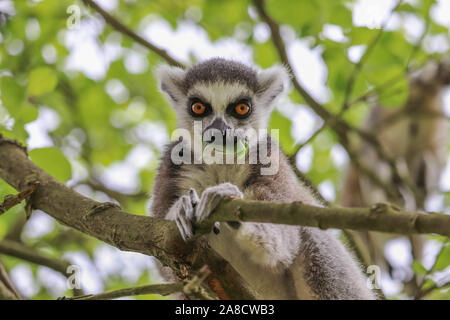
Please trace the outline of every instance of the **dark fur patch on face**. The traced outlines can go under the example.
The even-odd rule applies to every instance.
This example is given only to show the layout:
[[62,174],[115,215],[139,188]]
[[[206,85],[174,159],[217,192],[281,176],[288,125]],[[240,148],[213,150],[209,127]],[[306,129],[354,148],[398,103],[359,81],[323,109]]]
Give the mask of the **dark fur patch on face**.
[[258,88],[257,77],[256,71],[252,68],[242,63],[221,58],[213,58],[196,65],[187,70],[184,82],[184,88],[186,92],[197,83],[201,82],[212,83],[220,81],[223,81],[227,83],[242,83],[248,86],[248,88],[256,92]]

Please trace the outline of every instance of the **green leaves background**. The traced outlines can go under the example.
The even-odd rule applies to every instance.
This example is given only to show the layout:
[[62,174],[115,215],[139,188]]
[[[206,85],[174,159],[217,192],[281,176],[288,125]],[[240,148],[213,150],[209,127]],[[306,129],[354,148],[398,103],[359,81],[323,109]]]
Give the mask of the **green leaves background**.
[[[97,15],[83,5],[81,1],[58,0],[30,1],[14,1],[14,15],[0,28],[0,132],[25,144],[30,142],[33,135],[42,134],[46,143],[30,151],[31,159],[61,182],[102,201],[117,199],[125,210],[144,215],[148,192],[151,188],[161,152],[161,141],[165,141],[176,125],[175,115],[166,101],[157,91],[157,82],[151,70],[163,60],[152,52],[148,52],[126,37],[101,22],[94,24],[100,31],[96,42],[103,49],[112,44],[120,47],[123,53],[108,63],[104,77],[93,78],[83,72],[66,69],[66,63],[75,47],[71,47],[63,40],[67,34],[68,6],[76,4],[82,10],[81,23],[99,20]],[[330,93],[324,105],[331,111],[338,112],[346,97],[347,83],[356,65],[349,58],[349,52],[355,46],[363,45],[366,51],[380,29],[353,25],[352,14],[354,1],[334,0],[267,0],[267,11],[284,27],[288,47],[294,41],[292,35],[308,44],[309,48],[319,50],[327,69],[326,86]],[[212,43],[232,39],[250,48],[256,65],[264,68],[280,62],[270,39],[256,38],[254,31],[260,22],[256,16],[255,10],[248,1],[235,0],[145,1],[120,1],[111,13],[132,29],[141,32],[146,22],[163,18],[174,30],[187,21],[204,29]],[[443,52],[426,52],[422,46],[407,40],[406,31],[399,27],[384,31],[368,56],[355,81],[349,101],[353,101],[368,91],[378,88],[378,102],[388,108],[397,108],[404,103],[408,95],[406,71],[421,65],[428,59],[440,56]],[[95,259],[95,250],[103,245],[99,242],[57,224],[52,231],[41,237],[33,238],[21,237],[25,243],[60,257],[68,250],[86,253],[90,259]],[[331,151],[338,141],[331,130],[324,130],[310,143],[312,150],[312,162],[307,175],[317,185],[331,182],[338,196],[343,170],[332,160]],[[414,16],[425,24],[430,35],[449,37],[449,30],[429,17],[430,8],[437,3],[433,0],[402,3],[396,10],[398,17]],[[299,142],[293,134],[293,127],[301,125],[279,110],[274,112],[270,121],[270,127],[280,129],[280,142],[284,150],[290,154]],[[105,182],[105,173],[111,166],[126,163],[136,168],[135,187],[125,191]],[[0,218],[0,238],[4,237],[23,214],[23,207],[18,206]],[[360,126],[371,105],[363,101],[353,106],[344,115],[349,123]],[[126,52],[138,52],[143,55],[147,69],[143,72],[129,72]],[[109,290],[133,284],[118,273],[103,275],[104,288]],[[334,41],[323,35],[324,25],[338,26],[345,37],[345,41]],[[141,271],[137,284],[157,282],[157,278],[151,271]],[[145,147],[147,156],[143,164],[130,156],[137,146]],[[434,268],[438,271],[450,263],[450,254],[441,255]],[[305,102],[293,90],[289,95],[290,102],[300,109]],[[43,285],[31,298],[49,298],[53,295]],[[2,260],[10,270],[23,261],[3,256]],[[34,130],[38,115],[41,122],[53,123],[43,132]],[[15,191],[0,180],[0,198]],[[123,97],[114,97],[108,90],[117,93],[121,84],[126,89]],[[423,266],[417,264],[413,266],[416,273],[426,273]],[[57,120],[51,122],[44,114],[54,114]],[[192,52],[188,62],[195,62],[198,58]],[[29,265],[36,278],[38,267]],[[450,207],[450,197],[447,191],[445,202]],[[382,87],[395,77],[394,85]]]

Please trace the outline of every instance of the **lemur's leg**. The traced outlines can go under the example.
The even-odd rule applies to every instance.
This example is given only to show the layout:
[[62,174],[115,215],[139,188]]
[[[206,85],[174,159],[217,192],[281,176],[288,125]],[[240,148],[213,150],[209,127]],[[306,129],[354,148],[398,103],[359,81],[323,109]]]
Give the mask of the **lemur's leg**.
[[[301,244],[299,250],[299,254],[290,268],[293,274],[297,291],[309,292],[312,297],[325,300],[334,299],[342,300],[367,299],[374,299],[375,295],[370,290],[361,271],[357,265],[354,259],[341,243],[329,232],[315,228],[303,227],[300,233]],[[296,271],[294,270],[301,270],[301,272]]]

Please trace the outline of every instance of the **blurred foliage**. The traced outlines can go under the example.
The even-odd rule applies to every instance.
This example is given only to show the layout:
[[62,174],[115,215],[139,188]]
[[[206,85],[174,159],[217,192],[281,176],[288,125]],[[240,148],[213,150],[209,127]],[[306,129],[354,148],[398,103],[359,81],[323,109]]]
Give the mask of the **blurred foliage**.
[[[0,133],[35,148],[29,152],[31,159],[57,179],[78,191],[101,201],[115,200],[120,202],[124,210],[144,215],[148,192],[151,188],[161,150],[161,140],[165,141],[176,125],[175,115],[166,101],[157,91],[157,82],[151,70],[163,60],[152,52],[148,52],[104,23],[92,10],[86,8],[81,1],[67,0],[21,1],[10,2],[14,12],[0,29]],[[288,46],[299,40],[313,50],[318,50],[327,68],[326,86],[330,94],[324,105],[332,112],[338,112],[346,97],[347,84],[356,65],[349,57],[349,52],[358,46],[367,49],[381,29],[354,25],[352,18],[353,0],[267,0],[267,10],[282,26],[283,35]],[[240,0],[144,1],[99,1],[116,5],[111,13],[132,29],[140,32],[153,21],[165,21],[176,31],[182,23],[190,22],[204,29],[212,43],[228,39],[241,43],[251,49],[255,64],[265,68],[279,62],[275,48],[268,37],[256,36],[254,30],[262,26],[250,2]],[[406,71],[439,54],[425,51],[422,46],[416,46],[418,39],[410,40],[405,29],[401,26],[383,31],[355,79],[353,90],[348,100],[353,101],[368,91],[378,87],[378,101],[386,107],[394,108],[403,105],[408,94]],[[67,66],[78,46],[71,43],[68,22],[73,18],[67,8],[75,3],[81,11],[80,25],[88,25],[89,33],[96,35],[94,45],[103,53],[114,47],[119,53],[104,61],[105,73],[97,76],[78,70],[69,70]],[[101,242],[56,224],[42,235],[30,236],[22,232],[22,242],[60,259],[66,252],[84,252],[93,260]],[[338,194],[343,170],[330,155],[338,140],[332,131],[324,130],[312,142],[312,163],[306,175],[317,185],[330,180]],[[395,14],[401,18],[413,17],[426,25],[429,36],[448,36],[448,29],[429,18],[430,8],[435,4],[435,0],[407,1],[398,7]],[[279,128],[281,145],[287,153],[293,152],[296,142],[293,119],[280,110],[274,112],[270,122],[270,128]],[[100,276],[106,291],[136,284],[146,284],[156,281],[154,275],[142,270],[135,284],[117,274]],[[0,239],[6,236],[25,213],[21,204],[0,217]],[[131,187],[123,188],[109,180],[110,168],[120,172],[125,163],[137,172]],[[431,271],[416,261],[411,267],[418,274],[429,274],[443,269],[450,264],[450,251],[448,246]],[[344,118],[353,125],[361,125],[370,105],[363,101],[351,107]],[[37,280],[38,266],[2,255],[3,262],[10,271],[20,264],[28,265]],[[129,52],[137,52],[144,56],[143,68],[135,70],[126,63]],[[44,283],[29,298],[54,298]],[[343,39],[333,40],[323,32],[330,25],[342,31]],[[131,156],[138,146],[147,152],[146,163],[141,163]],[[300,109],[305,101],[293,90],[289,96],[290,102]],[[15,191],[0,179],[0,199]],[[126,169],[118,180],[128,180],[130,173]],[[33,146],[33,138],[44,141],[43,145]],[[192,63],[200,58],[192,52],[189,57]],[[450,205],[449,192],[445,194],[446,207]],[[450,298],[448,293],[437,293],[440,298]],[[382,85],[396,78],[394,85]]]

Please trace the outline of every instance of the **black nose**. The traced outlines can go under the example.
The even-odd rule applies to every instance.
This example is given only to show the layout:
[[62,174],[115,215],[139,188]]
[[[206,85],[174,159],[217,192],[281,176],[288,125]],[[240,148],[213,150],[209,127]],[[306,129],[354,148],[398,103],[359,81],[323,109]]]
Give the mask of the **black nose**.
[[204,129],[203,133],[204,139],[204,141],[209,142],[213,142],[215,141],[215,137],[213,133],[213,131],[217,130],[222,133],[223,141],[224,143],[226,138],[227,134],[231,128],[221,119],[220,118],[216,118],[208,127]]

